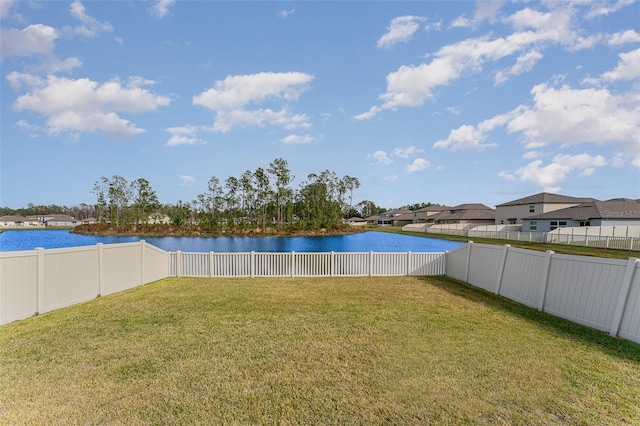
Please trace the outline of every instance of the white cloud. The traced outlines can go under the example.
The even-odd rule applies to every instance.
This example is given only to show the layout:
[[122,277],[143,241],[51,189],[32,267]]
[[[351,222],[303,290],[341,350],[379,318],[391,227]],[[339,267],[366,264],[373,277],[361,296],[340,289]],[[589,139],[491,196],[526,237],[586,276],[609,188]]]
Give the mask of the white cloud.
[[119,81],[113,80],[100,84],[86,78],[74,80],[50,75],[46,79],[27,74],[13,72],[6,77],[14,87],[28,87],[28,93],[18,97],[14,103],[14,108],[19,111],[29,110],[47,117],[47,129],[52,134],[63,132],[86,132],[101,131],[116,137],[129,137],[145,131],[129,121],[120,117],[117,113],[140,113],[154,110],[161,106],[167,106],[170,102],[170,98],[155,95],[136,84],[137,79],[133,79],[128,86],[123,87]]
[[491,147],[495,147],[498,145],[493,143],[489,144],[485,144],[483,143],[486,138],[486,132],[482,131],[478,128],[468,125],[462,125],[457,129],[451,130],[451,131],[447,139],[435,142],[433,146],[435,148],[449,148],[454,151],[459,150],[467,151],[468,150],[482,150]]
[[395,110],[399,107],[416,107],[421,105],[428,99],[434,97],[434,90],[442,86],[447,86],[464,75],[482,71],[483,65],[489,61],[496,61],[529,49],[529,54],[524,54],[511,72],[515,74],[524,72],[532,67],[542,54],[541,50],[553,44],[561,44],[571,49],[586,43],[572,27],[572,11],[567,8],[559,8],[546,13],[530,9],[522,9],[504,20],[512,24],[517,31],[507,36],[493,39],[487,36],[468,39],[443,47],[433,55],[431,62],[418,65],[403,65],[397,70],[386,76],[387,85],[386,92],[379,96],[383,105],[371,107],[368,111],[355,116],[356,121],[371,119],[383,110]]
[[284,143],[287,144],[308,144],[313,142],[316,140],[313,136],[308,134],[304,135],[301,135],[291,134],[280,140]]
[[522,158],[527,160],[538,159],[544,156],[545,155],[544,152],[540,151],[529,151],[524,154],[523,154]]
[[171,135],[170,139],[165,143],[165,146],[192,145],[203,144],[206,142],[198,137],[198,133],[201,128],[197,126],[184,126],[180,127],[171,127],[164,130]]
[[295,12],[295,8],[293,8],[289,10],[280,10],[277,14],[278,17],[281,18],[285,19],[287,18]]
[[416,148],[415,146],[411,146],[407,148],[398,148],[394,149],[394,155],[398,157],[406,159],[413,155],[415,155],[425,151]]
[[622,45],[628,43],[640,43],[640,34],[634,30],[628,30],[623,32],[618,32],[610,36],[608,43],[609,45],[616,46]]
[[631,80],[640,77],[640,48],[626,53],[620,53],[619,56],[620,59],[615,69],[605,73],[601,76],[605,81],[626,80]]
[[543,56],[542,54],[535,50],[533,50],[518,57],[516,64],[502,71],[497,72],[494,78],[494,81],[496,85],[506,82],[510,77],[519,75],[523,73],[531,71],[535,65]]
[[196,181],[195,177],[187,175],[180,175],[178,176],[181,181],[181,185],[184,186],[191,186],[192,184],[196,182]]
[[600,16],[607,15],[617,11],[626,6],[633,4],[636,0],[618,0],[617,2],[609,1],[600,1],[592,2],[590,11],[586,15],[587,18],[590,19]]
[[561,190],[560,183],[571,173],[578,171],[582,177],[592,175],[596,167],[601,167],[606,165],[606,160],[601,155],[593,156],[586,154],[580,154],[578,155],[556,155],[550,164],[543,165],[542,160],[536,160],[519,169],[514,173],[500,172],[499,176],[507,180],[516,181],[527,181],[543,187],[545,192],[557,192]]
[[312,75],[298,72],[274,73],[263,72],[257,74],[228,76],[223,80],[216,81],[214,87],[200,94],[193,97],[193,104],[203,106],[216,112],[216,116],[213,128],[217,131],[226,132],[235,127],[248,126],[260,126],[269,125],[281,127],[288,130],[303,128],[311,127],[310,118],[305,114],[296,114],[291,112],[286,108],[279,110],[274,110],[270,108],[262,108],[254,110],[244,109],[248,104],[258,104],[273,100],[295,101],[306,90],[313,77]]
[[384,180],[391,182],[393,182],[397,181],[398,177],[397,175],[387,175],[389,176],[384,176]]
[[86,10],[83,4],[79,0],[75,0],[70,6],[70,9],[72,16],[81,21],[83,25],[74,27],[74,32],[88,38],[92,38],[103,32],[108,32],[113,31],[113,27],[107,22],[101,22],[94,18],[86,14]]
[[7,17],[10,9],[13,4],[13,0],[0,0],[0,18],[4,18]]
[[530,147],[538,147],[554,142],[569,144],[591,143],[602,144],[608,143],[637,144],[640,139],[640,94],[613,95],[606,88],[598,89],[593,88],[578,90],[566,86],[556,89],[540,83],[531,90],[535,103],[533,107],[519,107],[518,111],[514,111],[514,118],[508,122],[508,132],[519,132]]
[[492,1],[476,1],[476,10],[472,19],[470,19],[463,15],[458,17],[451,23],[450,27],[455,28],[457,27],[462,28],[476,27],[481,23],[486,20],[492,23],[496,21],[498,13],[504,4],[504,1],[499,1],[496,0]]
[[157,0],[152,6],[150,10],[152,15],[153,16],[158,19],[162,19],[170,14],[170,8],[175,4],[175,0]]
[[393,159],[392,159],[388,156],[386,152],[379,150],[374,152],[371,156],[375,160],[380,164],[389,164],[393,162]]
[[389,48],[400,42],[406,42],[410,40],[413,35],[420,27],[420,23],[425,21],[425,17],[415,16],[401,16],[392,19],[390,24],[387,29],[387,31],[377,42],[377,47],[382,48]]
[[58,34],[55,28],[41,24],[35,24],[27,27],[21,30],[10,28],[11,29],[0,28],[0,51],[2,59],[12,56],[28,56],[36,54],[48,55],[52,53],[54,49],[54,41],[58,38]]
[[407,173],[411,173],[424,170],[430,167],[431,163],[427,160],[423,158],[416,158],[410,165],[406,166],[405,170],[406,170]]

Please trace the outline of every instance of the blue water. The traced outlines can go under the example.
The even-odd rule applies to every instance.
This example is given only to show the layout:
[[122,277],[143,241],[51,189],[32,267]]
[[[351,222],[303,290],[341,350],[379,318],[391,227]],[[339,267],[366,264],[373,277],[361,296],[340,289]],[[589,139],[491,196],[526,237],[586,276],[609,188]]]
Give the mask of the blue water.
[[[458,242],[430,238],[378,232],[366,232],[351,235],[311,237],[222,237],[212,238],[190,237],[171,237],[143,238],[149,243],[167,251],[200,252],[248,252],[252,251],[261,252],[365,252],[369,251],[382,252],[440,252],[452,250],[463,244]],[[0,232],[0,251],[8,251],[31,250],[38,247],[47,248],[58,248],[93,245],[100,243],[108,244],[141,241],[141,237],[93,236],[73,234],[66,230],[22,230]]]

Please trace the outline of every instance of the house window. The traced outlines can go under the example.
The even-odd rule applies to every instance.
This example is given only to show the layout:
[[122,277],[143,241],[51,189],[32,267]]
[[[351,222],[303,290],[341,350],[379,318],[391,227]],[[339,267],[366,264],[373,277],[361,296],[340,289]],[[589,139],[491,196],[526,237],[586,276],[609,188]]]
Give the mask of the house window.
[[529,208],[529,212],[531,213],[535,213],[535,205],[530,205]]
[[581,221],[579,224],[580,227],[586,227],[590,226],[590,221]]
[[565,221],[551,221],[550,224],[550,230],[552,231],[558,228],[559,227],[565,227],[567,226],[567,222]]
[[536,231],[537,229],[537,221],[533,220],[531,221],[530,222],[530,230],[532,231]]

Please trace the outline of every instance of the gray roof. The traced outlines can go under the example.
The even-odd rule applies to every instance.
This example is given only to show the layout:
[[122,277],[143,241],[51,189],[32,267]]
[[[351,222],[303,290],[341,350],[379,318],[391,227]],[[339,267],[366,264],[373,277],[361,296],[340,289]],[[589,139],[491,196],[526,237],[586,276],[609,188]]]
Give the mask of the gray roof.
[[543,192],[538,194],[532,195],[526,197],[500,204],[496,207],[507,206],[525,205],[532,204],[549,204],[584,203],[598,200],[591,198],[580,198],[561,195]]
[[27,217],[15,215],[6,215],[8,216],[4,216],[0,217],[0,221],[5,222],[27,222],[31,220],[27,218]]
[[470,210],[492,210],[491,208],[483,204],[479,203],[468,203],[466,204],[461,204],[450,208],[449,210],[455,212],[455,211]]
[[431,206],[424,207],[420,209],[414,211],[414,213],[419,212],[435,212],[446,211],[451,210],[451,207],[447,206],[437,205],[429,205]]
[[605,201],[593,201],[566,208],[528,217],[523,220],[557,219],[564,219],[584,221],[595,219],[640,219],[640,201],[628,199],[614,199]]

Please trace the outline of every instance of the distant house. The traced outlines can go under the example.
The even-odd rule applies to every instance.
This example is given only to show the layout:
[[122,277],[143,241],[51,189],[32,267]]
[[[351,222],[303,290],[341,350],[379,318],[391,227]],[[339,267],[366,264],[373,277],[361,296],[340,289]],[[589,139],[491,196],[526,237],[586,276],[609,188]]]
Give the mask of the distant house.
[[366,226],[368,221],[366,219],[359,217],[352,217],[350,218],[345,220],[345,223],[351,226]]
[[395,209],[384,212],[378,215],[377,224],[379,226],[403,226],[412,223],[413,219],[413,212],[410,210],[399,209]]
[[85,225],[88,224],[95,224],[97,223],[97,219],[92,217],[84,219],[81,220],[81,224]]
[[13,215],[9,215],[0,217],[0,226],[10,228],[20,228],[24,227],[29,226],[30,220],[29,218],[23,216]]
[[606,201],[591,201],[566,208],[531,216],[523,219],[523,232],[549,232],[558,228],[567,227],[612,226],[629,226],[640,225],[640,200],[624,199],[614,199]]
[[447,224],[494,224],[495,220],[495,214],[494,210],[484,204],[476,203],[468,203],[452,207],[435,215],[428,217],[429,221],[438,225]]
[[495,225],[522,224],[524,218],[562,209],[587,202],[596,201],[594,198],[579,198],[543,192],[501,204],[496,206],[495,215]]
[[429,222],[429,218],[440,213],[445,211],[449,211],[452,207],[436,205],[432,205],[413,211],[413,222],[411,222],[415,224],[420,223],[425,223]]
[[71,227],[76,226],[81,224],[81,221],[76,219],[71,216],[62,214],[55,214],[46,216],[43,219],[45,226],[62,227]]

